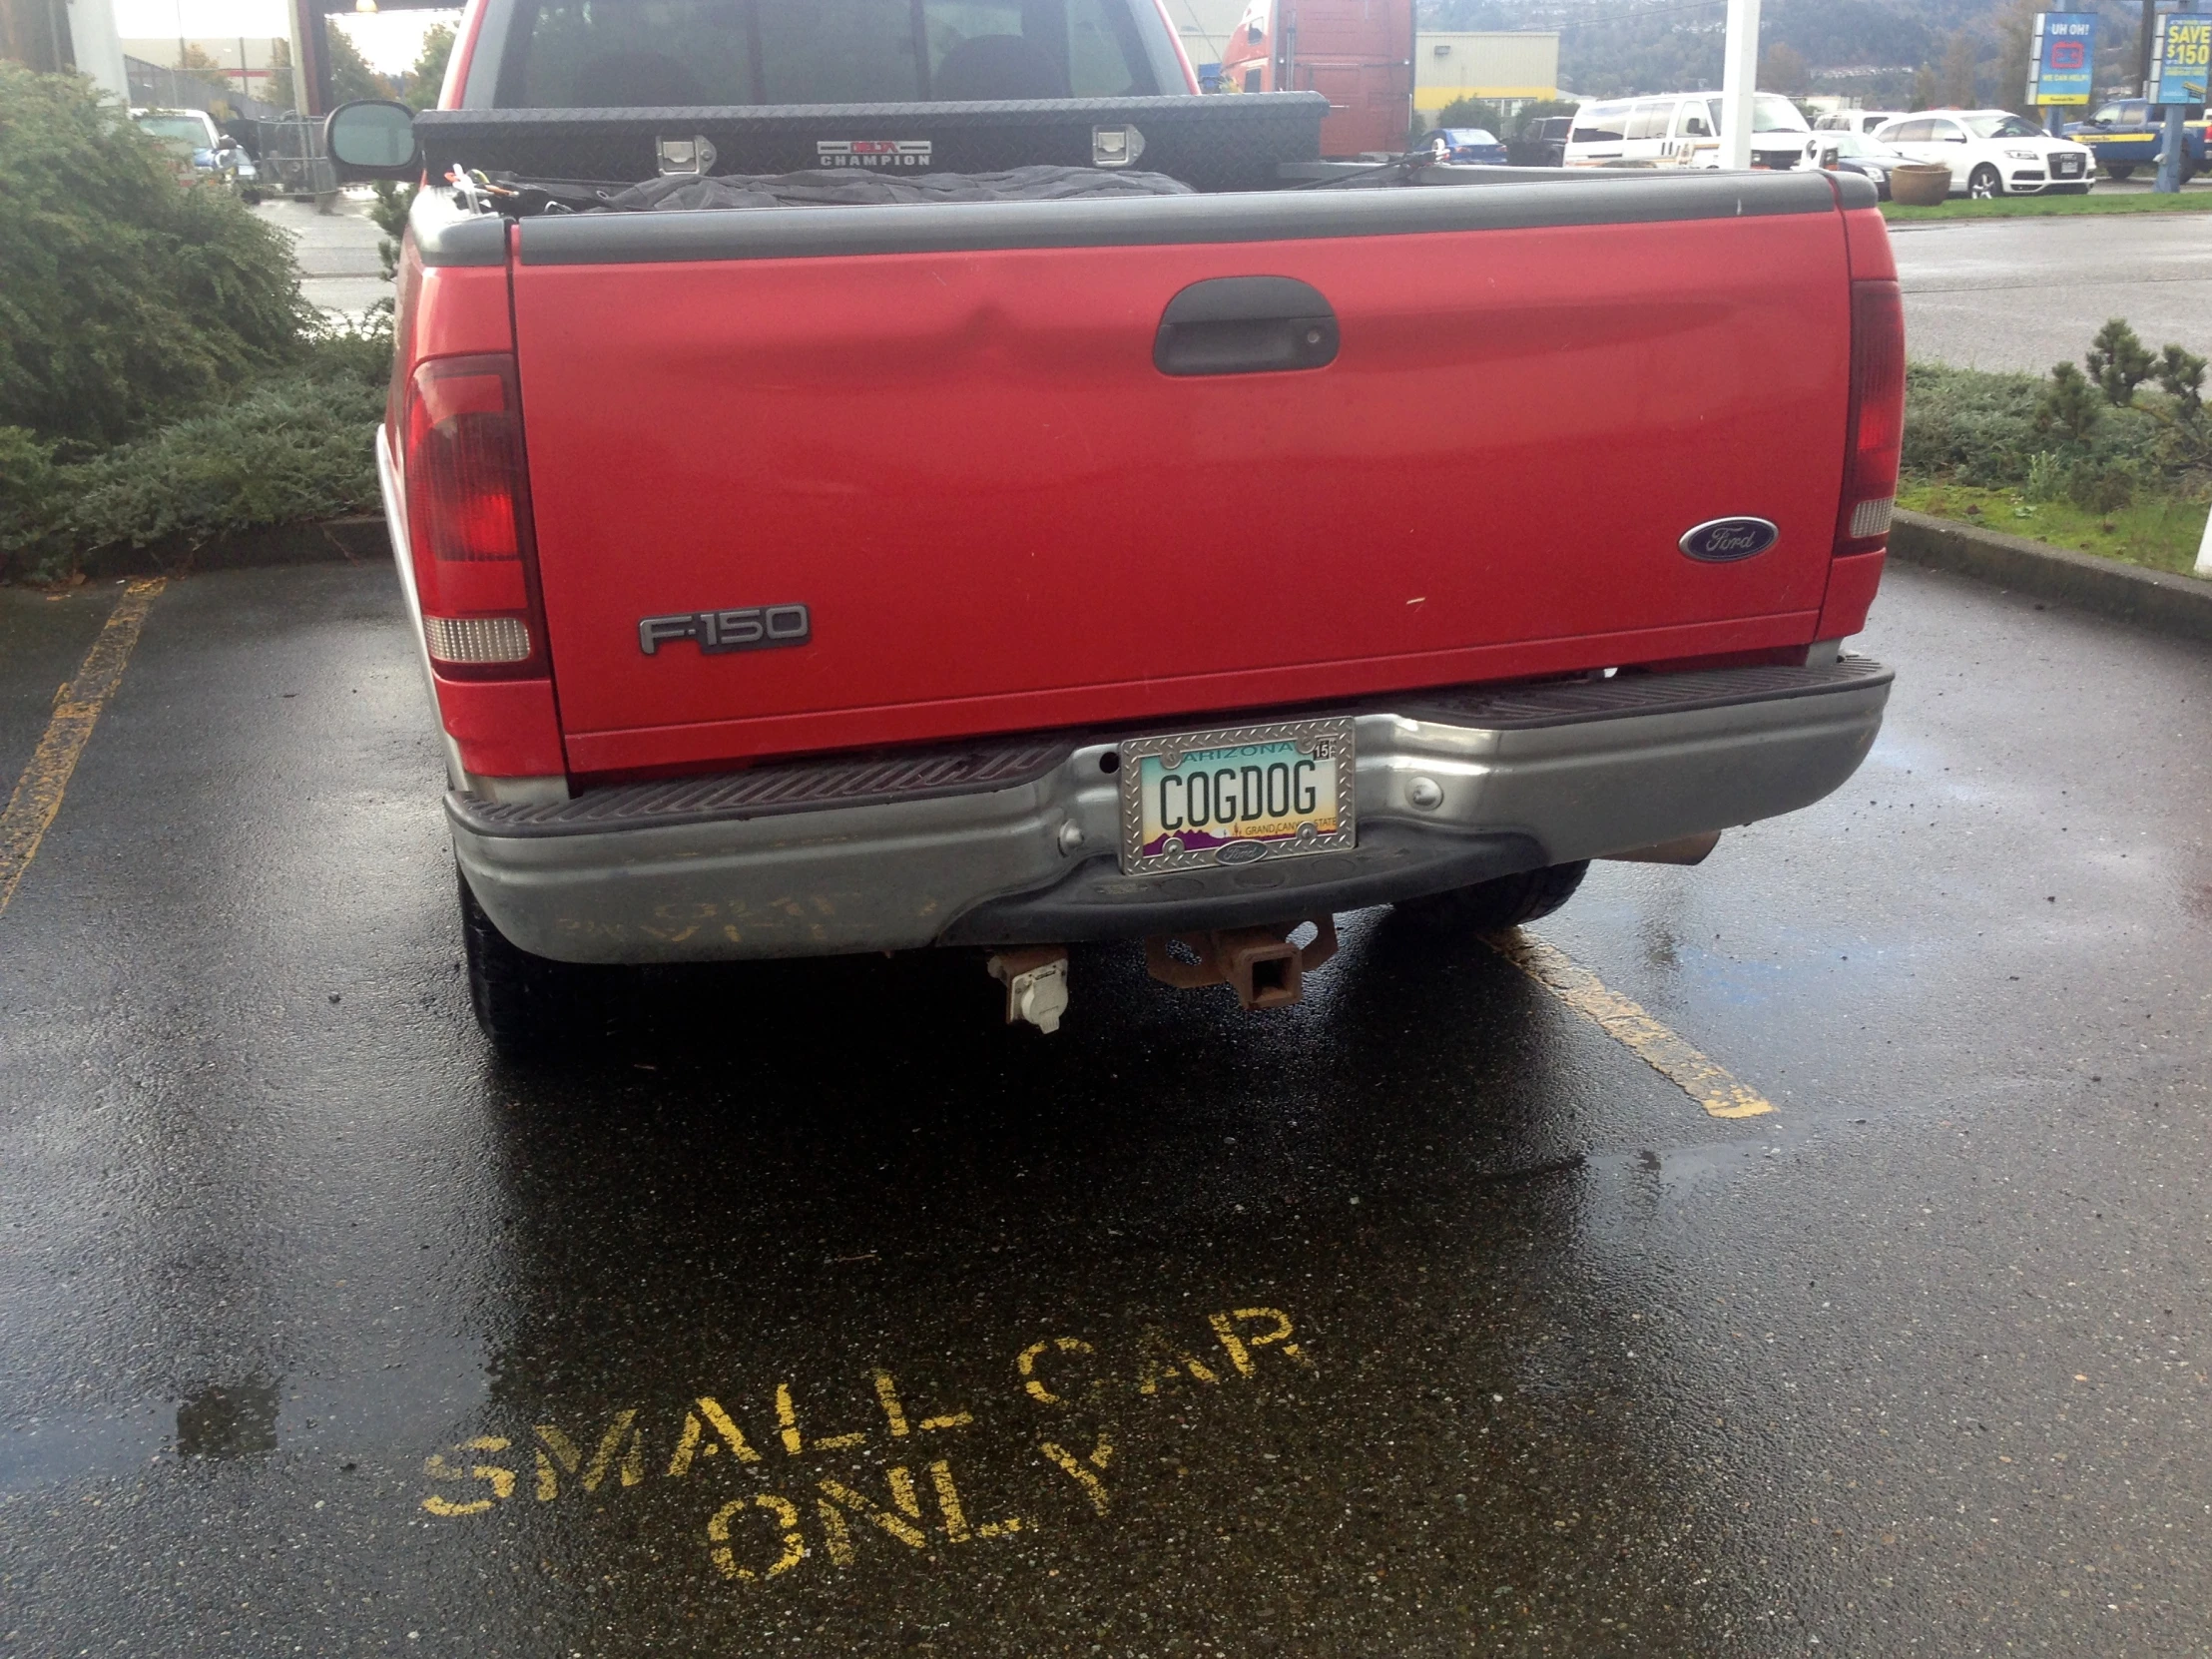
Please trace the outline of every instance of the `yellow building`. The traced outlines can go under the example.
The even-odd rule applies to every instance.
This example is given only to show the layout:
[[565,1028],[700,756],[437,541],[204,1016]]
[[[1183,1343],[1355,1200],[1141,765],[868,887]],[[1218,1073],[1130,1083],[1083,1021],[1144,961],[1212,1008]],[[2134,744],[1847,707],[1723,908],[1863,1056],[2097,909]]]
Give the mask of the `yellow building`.
[[1460,98],[1476,98],[1509,103],[1557,99],[1558,34],[1545,32],[1420,32],[1416,38],[1414,107],[1431,115]]

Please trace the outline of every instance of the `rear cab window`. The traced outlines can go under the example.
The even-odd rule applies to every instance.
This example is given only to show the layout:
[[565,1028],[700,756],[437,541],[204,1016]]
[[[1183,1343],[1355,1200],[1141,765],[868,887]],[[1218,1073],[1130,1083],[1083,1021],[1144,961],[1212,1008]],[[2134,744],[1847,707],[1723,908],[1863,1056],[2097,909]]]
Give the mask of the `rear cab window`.
[[819,0],[802,9],[762,0],[522,0],[512,15],[493,102],[506,108],[621,108],[861,103],[1149,96],[1163,90],[1125,0]]

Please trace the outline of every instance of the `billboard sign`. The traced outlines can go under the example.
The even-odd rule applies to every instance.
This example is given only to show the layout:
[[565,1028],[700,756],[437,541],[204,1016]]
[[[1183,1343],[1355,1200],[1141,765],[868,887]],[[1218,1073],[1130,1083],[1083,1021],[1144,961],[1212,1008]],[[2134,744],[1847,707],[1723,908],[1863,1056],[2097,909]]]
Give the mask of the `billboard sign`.
[[2029,104],[2037,106],[2088,105],[2093,93],[2096,13],[2043,12],[2034,17],[2031,60],[2027,92]]
[[2146,98],[2154,105],[2201,106],[2207,102],[2208,70],[2212,70],[2212,13],[2198,12],[2165,13],[2158,18]]

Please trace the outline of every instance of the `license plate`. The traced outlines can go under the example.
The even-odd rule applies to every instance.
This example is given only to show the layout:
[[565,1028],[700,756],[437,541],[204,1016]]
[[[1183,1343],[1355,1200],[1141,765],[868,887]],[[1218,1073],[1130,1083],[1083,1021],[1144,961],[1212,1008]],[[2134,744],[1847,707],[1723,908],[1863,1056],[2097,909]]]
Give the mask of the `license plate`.
[[2078,176],[2082,170],[2080,158],[2073,157],[2061,157],[2055,159],[2055,176],[2063,178]]
[[1123,870],[1136,873],[1241,863],[1348,848],[1356,845],[1354,728],[1349,718],[1271,724],[1138,739],[1119,744]]

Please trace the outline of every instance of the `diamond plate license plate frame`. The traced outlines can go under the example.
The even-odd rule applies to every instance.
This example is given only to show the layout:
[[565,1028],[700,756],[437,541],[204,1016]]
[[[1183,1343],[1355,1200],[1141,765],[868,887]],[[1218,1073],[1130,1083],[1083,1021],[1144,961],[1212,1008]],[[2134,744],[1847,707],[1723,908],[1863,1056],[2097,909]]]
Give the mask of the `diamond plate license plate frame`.
[[[1140,874],[1236,865],[1351,848],[1357,845],[1357,750],[1352,717],[1330,717],[1181,732],[1126,740],[1119,744],[1120,863],[1125,874]],[[1272,836],[1233,837],[1203,845],[1188,844],[1172,836],[1160,850],[1146,853],[1143,784],[1146,759],[1159,760],[1162,772],[1178,770],[1182,760],[1194,754],[1284,744],[1296,745],[1299,753],[1335,762],[1335,829],[1324,831],[1311,820],[1291,833]]]

